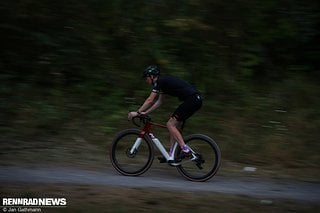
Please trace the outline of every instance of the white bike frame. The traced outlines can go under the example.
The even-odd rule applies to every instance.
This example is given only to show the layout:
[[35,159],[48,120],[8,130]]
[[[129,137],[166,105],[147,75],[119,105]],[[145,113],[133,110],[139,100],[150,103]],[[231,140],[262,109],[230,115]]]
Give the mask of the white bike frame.
[[[175,159],[175,157],[174,153],[176,153],[177,148],[179,145],[176,141],[172,146],[169,153],[167,151],[158,138],[156,138],[150,130],[152,125],[157,126],[162,128],[166,128],[166,126],[161,124],[149,122],[146,122],[144,128],[140,133],[139,136],[136,140],[131,148],[129,153],[130,155],[134,155],[137,151],[138,150],[143,138],[147,133],[148,135],[157,149],[159,150],[166,160],[166,161],[172,165],[177,166],[175,165],[179,165],[182,163],[174,163]],[[188,161],[192,161],[197,158],[195,152],[188,145],[188,147],[192,153],[192,158]]]
[[[171,149],[171,156],[167,151],[158,138],[157,138],[151,133],[149,133],[149,135],[153,143],[165,158],[168,162],[174,160],[174,154],[178,146],[178,144],[179,143],[175,142],[172,148]],[[142,137],[138,137],[134,143],[130,150],[130,154],[133,154],[139,147],[141,143],[142,139]]]
[[[170,150],[170,155],[167,151],[158,138],[157,138],[151,133],[149,133],[149,135],[153,143],[165,158],[167,161],[168,162],[172,161],[172,163],[175,159],[174,153],[175,153],[177,148],[179,144],[176,141],[173,145]],[[142,137],[138,137],[130,150],[130,154],[134,154],[136,150],[138,150],[142,140]],[[193,156],[191,160],[193,160],[197,157],[193,154],[195,153],[189,146],[190,151],[191,151]]]

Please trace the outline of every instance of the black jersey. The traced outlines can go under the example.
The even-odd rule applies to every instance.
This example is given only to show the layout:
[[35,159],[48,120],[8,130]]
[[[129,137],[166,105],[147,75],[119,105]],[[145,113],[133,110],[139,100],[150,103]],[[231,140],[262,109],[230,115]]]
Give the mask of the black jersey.
[[157,93],[161,93],[170,95],[178,98],[183,101],[184,100],[188,97],[194,94],[198,93],[194,86],[185,81],[172,76],[159,76],[156,82],[155,83],[152,91]]

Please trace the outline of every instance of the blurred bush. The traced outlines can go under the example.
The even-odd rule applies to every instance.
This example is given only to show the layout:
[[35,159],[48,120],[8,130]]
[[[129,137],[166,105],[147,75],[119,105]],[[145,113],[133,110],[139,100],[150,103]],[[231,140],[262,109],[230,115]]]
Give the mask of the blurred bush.
[[[246,0],[232,1],[201,1],[197,0],[157,1],[102,0],[62,1],[43,0],[13,1],[3,0],[0,4],[0,39],[1,43],[0,58],[0,107],[2,139],[17,137],[36,137],[42,134],[57,134],[74,123],[81,133],[86,126],[87,121],[92,126],[85,131],[99,128],[109,138],[113,132],[125,126],[126,112],[131,109],[135,110],[147,95],[150,90],[140,77],[144,67],[151,63],[159,64],[164,73],[176,75],[193,83],[202,91],[206,103],[200,113],[190,120],[189,128],[195,131],[202,130],[216,137],[222,148],[226,158],[239,161],[252,161],[264,163],[284,163],[287,158],[305,164],[316,164],[319,160],[319,137],[320,121],[319,54],[319,45],[315,42],[319,36],[319,3],[315,1],[288,1],[264,0],[256,2]],[[166,110],[171,112],[177,102],[170,100]],[[167,119],[159,113],[159,119]]]

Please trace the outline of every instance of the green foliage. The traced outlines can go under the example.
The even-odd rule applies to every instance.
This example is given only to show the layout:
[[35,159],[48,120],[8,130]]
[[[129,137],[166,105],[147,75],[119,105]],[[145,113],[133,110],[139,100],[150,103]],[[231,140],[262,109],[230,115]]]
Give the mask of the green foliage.
[[[295,158],[296,152],[307,152],[308,156],[299,154],[301,161],[317,160],[319,119],[319,45],[315,42],[319,36],[319,4],[315,1],[287,1],[263,0],[258,2],[246,0],[230,1],[200,1],[196,0],[182,1],[136,1],[120,0],[104,1],[100,0],[68,1],[5,1],[0,2],[0,38],[2,45],[0,53],[0,104],[1,126],[7,133],[2,137],[35,135],[49,131],[58,132],[73,122],[88,121],[97,121],[97,127],[108,134],[123,126],[127,111],[135,109],[140,105],[150,90],[140,77],[144,67],[151,63],[158,63],[164,72],[184,78],[197,86],[205,98],[205,105],[197,117],[190,121],[190,127],[216,135],[226,156],[234,160],[269,162],[271,157],[278,161],[273,152],[283,153],[278,157],[285,156]],[[279,121],[279,110],[283,112]],[[278,150],[286,149],[285,154]]]

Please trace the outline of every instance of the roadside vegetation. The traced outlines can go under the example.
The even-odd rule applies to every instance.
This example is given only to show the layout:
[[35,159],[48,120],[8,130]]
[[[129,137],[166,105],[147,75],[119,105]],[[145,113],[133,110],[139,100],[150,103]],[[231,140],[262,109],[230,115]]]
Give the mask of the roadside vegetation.
[[[143,2],[123,0],[103,1],[99,0],[69,1],[10,1],[6,0],[0,2],[0,39],[2,43],[0,53],[0,97],[1,163],[9,162],[19,149],[24,161],[35,156],[22,154],[40,149],[45,157],[46,147],[61,149],[52,156],[65,152],[75,154],[83,147],[91,147],[104,153],[116,132],[131,125],[126,118],[128,110],[136,110],[151,90],[140,77],[142,71],[148,64],[159,64],[164,73],[179,76],[195,84],[204,96],[204,106],[187,124],[186,133],[196,132],[208,134],[216,140],[222,151],[223,161],[233,165],[243,164],[266,168],[282,173],[290,174],[319,180],[320,98],[319,47],[316,41],[319,36],[319,3],[315,1],[290,1],[262,0],[258,2],[245,0],[235,1],[151,1]],[[166,106],[152,115],[155,120],[164,123],[178,102],[169,98]]]
[[215,212],[220,213],[229,212],[231,213],[236,212],[258,212],[267,213],[272,212],[276,213],[291,212],[300,212],[311,213],[319,211],[319,204],[312,203],[291,201],[279,199],[252,198],[243,196],[194,192],[179,192],[150,189],[142,189],[107,187],[100,187],[82,185],[46,184],[38,185],[10,184],[7,191],[0,190],[0,193],[9,197],[39,197],[39,195],[46,197],[62,197],[67,199],[67,207],[63,208],[43,208],[41,212],[75,212],[79,213],[84,212],[111,212],[115,213],[128,212],[155,212],[160,213],[175,212]]

